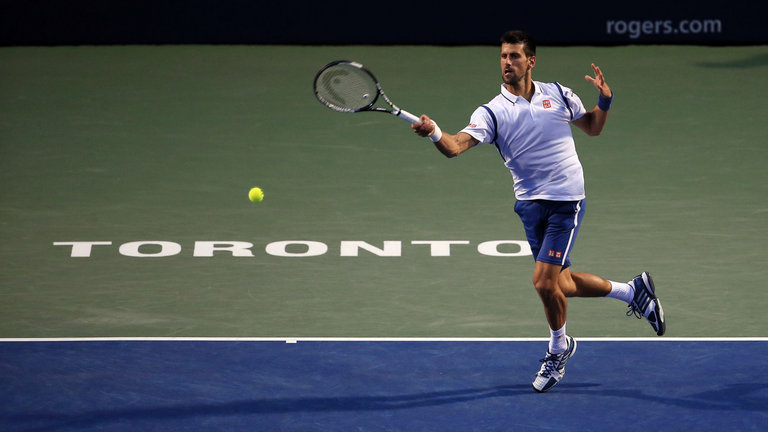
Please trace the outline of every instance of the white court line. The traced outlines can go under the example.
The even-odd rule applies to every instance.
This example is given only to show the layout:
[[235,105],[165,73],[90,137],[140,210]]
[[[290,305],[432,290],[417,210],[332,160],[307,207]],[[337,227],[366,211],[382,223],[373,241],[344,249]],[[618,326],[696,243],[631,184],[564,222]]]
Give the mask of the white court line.
[[[182,342],[188,341],[197,342],[283,342],[287,343],[310,342],[539,342],[548,341],[550,338],[462,338],[440,337],[372,337],[368,338],[352,337],[61,337],[57,338],[0,338],[0,343],[11,342],[157,342],[175,341]],[[577,338],[578,341],[599,342],[768,342],[768,337],[585,337]]]

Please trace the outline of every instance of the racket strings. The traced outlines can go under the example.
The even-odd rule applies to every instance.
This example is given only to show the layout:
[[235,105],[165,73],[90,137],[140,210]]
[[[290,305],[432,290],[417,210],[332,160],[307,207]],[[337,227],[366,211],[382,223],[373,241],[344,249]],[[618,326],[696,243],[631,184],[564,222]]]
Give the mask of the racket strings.
[[356,67],[340,64],[327,69],[318,77],[316,90],[318,97],[330,107],[340,111],[357,111],[370,105],[377,99],[378,91],[375,80],[366,72]]

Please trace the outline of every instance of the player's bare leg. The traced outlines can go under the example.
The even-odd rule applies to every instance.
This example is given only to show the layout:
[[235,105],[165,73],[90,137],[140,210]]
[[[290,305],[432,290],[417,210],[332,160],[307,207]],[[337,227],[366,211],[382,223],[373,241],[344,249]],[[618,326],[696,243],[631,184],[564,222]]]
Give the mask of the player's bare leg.
[[[575,353],[577,345],[576,341],[565,333],[567,305],[567,298],[561,286],[561,272],[562,266],[536,261],[533,278],[534,285],[542,301],[551,333],[549,348],[545,356],[541,361],[543,363],[532,384],[535,391],[540,392],[546,392],[558,383],[564,375],[566,362]],[[569,277],[562,280],[566,289],[572,291],[576,290],[574,281]]]
[[[544,306],[545,314],[550,327],[554,330],[562,328],[565,324],[566,320],[567,301],[566,296],[562,289],[560,280],[561,266],[540,261],[536,261],[533,276],[533,284]],[[567,284],[567,280],[562,280]]]
[[608,280],[596,275],[588,273],[571,273],[570,269],[567,268],[561,271],[559,277],[559,282],[561,289],[566,297],[605,297],[611,292],[612,286]]

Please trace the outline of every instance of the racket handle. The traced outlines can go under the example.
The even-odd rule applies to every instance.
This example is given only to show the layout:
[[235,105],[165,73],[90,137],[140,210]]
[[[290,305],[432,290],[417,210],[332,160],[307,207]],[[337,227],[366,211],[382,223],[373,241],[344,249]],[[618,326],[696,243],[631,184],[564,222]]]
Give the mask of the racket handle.
[[417,123],[421,121],[420,118],[404,110],[400,109],[399,111],[392,113],[398,117],[411,123]]

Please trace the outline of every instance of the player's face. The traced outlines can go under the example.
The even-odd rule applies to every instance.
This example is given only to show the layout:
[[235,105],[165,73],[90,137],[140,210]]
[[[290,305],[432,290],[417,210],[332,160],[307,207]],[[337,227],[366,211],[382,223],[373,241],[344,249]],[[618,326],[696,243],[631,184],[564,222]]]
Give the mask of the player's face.
[[501,70],[504,84],[509,84],[518,83],[523,80],[535,65],[535,56],[528,57],[524,52],[522,43],[514,44],[503,43],[501,46]]

